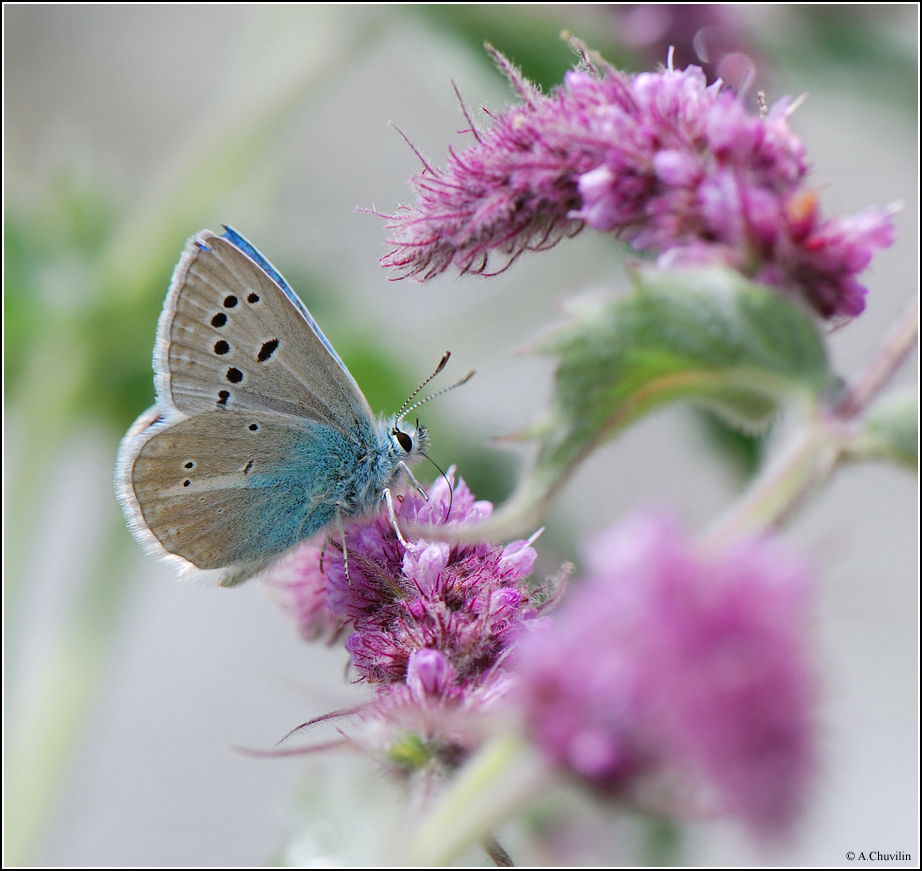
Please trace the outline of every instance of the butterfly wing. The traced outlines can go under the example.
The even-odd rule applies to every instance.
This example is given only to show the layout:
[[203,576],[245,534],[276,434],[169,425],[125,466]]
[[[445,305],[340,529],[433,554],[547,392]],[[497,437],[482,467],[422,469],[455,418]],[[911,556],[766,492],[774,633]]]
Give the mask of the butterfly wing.
[[[265,411],[325,422],[347,434],[374,423],[372,413],[361,391],[302,304],[267,261],[236,233],[231,237],[220,237],[208,231],[199,232],[189,243],[177,267],[158,326],[154,363],[158,405],[167,402],[186,415],[215,409]],[[266,268],[234,242],[240,239]]]
[[237,234],[223,238],[204,230],[190,240],[177,267],[158,327],[154,358],[157,405],[140,417],[121,443],[116,471],[116,492],[135,535],[149,551],[178,560],[184,569],[218,570],[221,585],[235,584],[255,574],[288,548],[332,521],[344,482],[355,469],[355,458],[372,447],[375,436],[374,419],[362,393],[309,314],[271,265]]
[[348,465],[353,449],[338,431],[321,423],[295,426],[277,416],[233,411],[211,411],[174,422],[156,418],[135,437],[130,465],[132,488],[139,513],[140,531],[152,533],[160,548],[204,571],[220,570],[220,583],[226,586],[251,576],[289,548],[333,520],[344,470]]

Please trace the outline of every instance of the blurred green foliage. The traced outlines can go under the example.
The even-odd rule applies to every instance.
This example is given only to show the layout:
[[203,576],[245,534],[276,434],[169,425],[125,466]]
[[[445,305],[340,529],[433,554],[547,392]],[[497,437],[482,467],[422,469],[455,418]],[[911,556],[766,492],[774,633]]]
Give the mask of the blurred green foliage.
[[899,4],[881,5],[805,4],[789,8],[796,17],[798,26],[781,32],[769,30],[765,33],[766,40],[791,72],[806,69],[824,76],[837,79],[845,86],[899,108],[913,118],[918,116],[918,20],[914,34],[906,33],[904,12]]
[[98,260],[116,220],[116,208],[97,180],[60,174],[53,178],[40,201],[27,208],[12,197],[7,203],[4,237],[5,250],[4,265],[4,358],[7,396],[15,402],[37,340],[45,333],[66,324],[73,334],[83,339],[87,338],[86,317],[96,289],[91,287],[93,266]]
[[617,66],[624,66],[630,57],[613,38],[613,28],[611,22],[604,26],[606,16],[605,7],[585,7],[579,11],[575,26],[573,11],[563,6],[519,6],[507,4],[421,4],[414,10],[434,26],[449,33],[467,43],[473,52],[492,66],[492,62],[483,50],[484,43],[489,43],[522,69],[523,74],[546,92],[561,82],[565,72],[573,67],[575,58],[571,46],[560,36],[563,30],[574,27],[574,35],[592,41],[592,47]]

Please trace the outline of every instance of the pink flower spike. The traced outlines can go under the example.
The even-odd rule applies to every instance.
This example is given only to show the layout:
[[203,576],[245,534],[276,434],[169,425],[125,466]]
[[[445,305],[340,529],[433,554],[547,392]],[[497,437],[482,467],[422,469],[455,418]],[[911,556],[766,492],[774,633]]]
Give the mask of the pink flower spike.
[[[454,544],[410,538],[405,545],[399,540],[383,505],[376,515],[345,530],[350,572],[346,578],[341,541],[330,539],[298,549],[286,564],[286,573],[272,580],[272,588],[306,628],[327,620],[334,627],[352,629],[346,643],[356,679],[375,685],[381,693],[410,705],[468,705],[487,698],[496,700],[509,684],[501,665],[525,623],[537,616],[524,581],[531,572],[536,554],[529,542]],[[456,527],[488,518],[493,505],[476,500],[462,479],[454,484],[454,468],[449,468],[447,478],[440,478],[430,487],[428,501],[413,490],[398,497],[396,505],[398,520],[427,524],[430,536],[440,526]]]
[[864,289],[854,277],[868,265],[874,251],[892,244],[894,232],[888,211],[875,209],[849,220],[820,222],[815,194],[806,187],[807,165],[804,146],[789,128],[790,101],[784,97],[763,116],[750,114],[742,98],[716,82],[710,86],[697,66],[627,76],[607,66],[570,70],[561,85],[545,97],[494,50],[492,55],[524,101],[490,117],[490,127],[473,133],[475,141],[458,154],[450,148],[445,169],[426,168],[411,180],[417,201],[387,216],[391,250],[380,262],[401,277],[431,278],[453,267],[462,273],[497,274],[526,251],[546,250],[586,226],[613,235],[657,257],[661,266],[716,260],[802,299],[822,317],[840,319],[855,316],[863,307]]

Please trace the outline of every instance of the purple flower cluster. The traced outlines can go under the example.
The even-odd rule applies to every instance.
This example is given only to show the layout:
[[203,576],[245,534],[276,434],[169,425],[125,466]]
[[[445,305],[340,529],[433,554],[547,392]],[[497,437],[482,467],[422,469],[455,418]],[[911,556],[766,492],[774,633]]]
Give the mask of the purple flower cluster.
[[494,116],[486,131],[471,130],[477,140],[460,153],[450,150],[445,170],[426,168],[412,179],[418,201],[387,217],[392,249],[380,262],[405,277],[431,278],[452,266],[463,272],[490,273],[492,255],[504,258],[498,272],[525,251],[546,249],[586,225],[628,241],[634,249],[656,255],[664,267],[721,262],[806,301],[822,317],[852,318],[863,310],[865,290],[854,277],[867,266],[874,250],[892,244],[893,228],[888,210],[874,209],[849,219],[822,219],[814,192],[804,186],[807,173],[803,144],[788,128],[789,101],[782,99],[763,117],[749,115],[741,98],[718,83],[708,86],[700,67],[628,76],[609,67],[588,66],[566,73],[564,84],[545,97],[498,54],[494,55],[523,101]]
[[[759,837],[788,834],[798,816],[813,768],[812,680],[803,639],[809,580],[805,567],[770,539],[748,539],[719,554],[696,549],[669,518],[650,513],[599,537],[588,552],[586,580],[572,592],[558,620],[540,619],[524,583],[536,557],[529,542],[453,544],[410,536],[405,547],[383,513],[346,531],[349,565],[347,580],[340,541],[305,545],[265,582],[297,619],[306,638],[352,630],[346,641],[356,679],[375,687],[374,699],[355,711],[359,732],[353,740],[400,771],[437,763],[454,769],[482,738],[481,714],[518,708],[533,739],[548,757],[606,795],[663,805],[657,795],[664,783],[689,785],[716,812],[739,816]],[[442,479],[431,488],[429,502],[412,492],[399,501],[398,517],[405,532],[419,525],[456,527],[486,519],[493,507],[476,501],[462,480],[452,491]]]
[[[353,629],[346,642],[355,674],[361,680],[379,687],[378,705],[444,706],[485,704],[500,696],[508,684],[502,664],[524,623],[536,614],[522,581],[530,574],[536,554],[528,542],[516,541],[504,547],[487,543],[455,544],[410,537],[405,547],[399,540],[384,510],[369,522],[347,528],[348,579],[345,570],[341,544],[337,539],[303,546],[266,580],[269,587],[298,621],[304,636],[310,638],[346,627]],[[489,502],[476,501],[462,480],[451,490],[447,480],[439,479],[430,489],[428,502],[415,492],[406,493],[397,504],[397,515],[403,528],[419,525],[454,527],[486,519],[493,508]]]
[[698,786],[716,810],[741,818],[758,836],[786,835],[797,818],[814,765],[811,713],[814,685],[803,640],[809,576],[802,565],[769,539],[742,540],[726,553],[708,554],[695,549],[668,518],[650,513],[599,537],[588,552],[588,578],[574,590],[554,625],[523,640],[516,655],[519,699],[533,737],[551,758],[608,794],[637,798],[650,783],[679,780]]

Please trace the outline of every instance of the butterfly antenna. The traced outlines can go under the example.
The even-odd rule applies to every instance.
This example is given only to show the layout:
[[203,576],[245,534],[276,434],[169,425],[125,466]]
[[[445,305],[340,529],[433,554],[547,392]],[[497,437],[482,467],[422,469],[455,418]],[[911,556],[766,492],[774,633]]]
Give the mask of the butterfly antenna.
[[405,413],[406,408],[417,394],[437,375],[444,369],[450,357],[450,352],[446,351],[443,355],[439,363],[433,373],[422,382],[411,394],[397,412],[396,420],[398,421],[402,419]]
[[450,494],[449,505],[443,523],[448,523],[453,502],[453,488],[450,480],[442,469],[425,452],[421,452],[424,457],[432,463],[446,481],[448,485]]
[[[401,409],[396,419],[398,421],[407,415],[411,411],[425,403],[466,383],[474,375],[476,370],[472,370],[457,382],[424,398],[405,408]],[[448,357],[447,352],[439,367],[433,375],[422,384],[411,396],[407,401],[408,404],[422,387],[432,379],[441,369]]]

